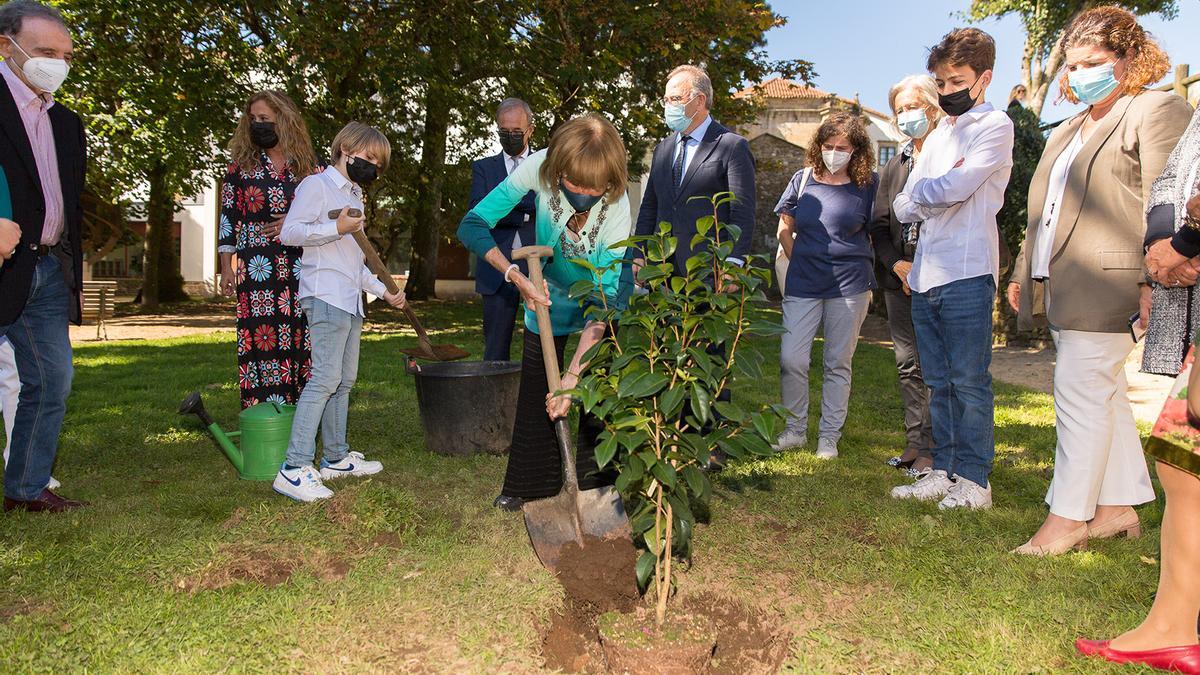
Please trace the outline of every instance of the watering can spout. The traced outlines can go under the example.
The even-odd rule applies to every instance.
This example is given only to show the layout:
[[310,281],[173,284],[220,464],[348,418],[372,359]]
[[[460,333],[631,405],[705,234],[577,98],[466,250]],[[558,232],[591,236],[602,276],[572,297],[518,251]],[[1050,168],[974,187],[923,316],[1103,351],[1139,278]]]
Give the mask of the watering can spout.
[[244,461],[243,454],[238,446],[233,442],[233,438],[239,436],[240,432],[232,432],[227,434],[218,426],[205,409],[199,392],[193,392],[180,404],[179,414],[194,414],[199,418],[216,440],[230,461],[239,472],[243,471]]

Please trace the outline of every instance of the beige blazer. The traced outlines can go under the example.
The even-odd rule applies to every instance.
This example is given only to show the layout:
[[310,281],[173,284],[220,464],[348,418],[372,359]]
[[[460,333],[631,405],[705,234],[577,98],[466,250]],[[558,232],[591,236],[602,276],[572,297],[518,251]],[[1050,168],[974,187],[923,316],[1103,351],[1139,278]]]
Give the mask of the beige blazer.
[[[1185,100],[1172,93],[1145,90],[1134,96],[1123,96],[1093,130],[1069,169],[1051,254],[1049,279],[1043,284],[1032,281],[1030,259],[1037,237],[1045,232],[1040,222],[1053,164],[1081,127],[1086,111],[1062,123],[1051,133],[1029,187],[1027,232],[1010,281],[1021,284],[1020,328],[1050,325],[1059,329],[1109,333],[1127,332],[1129,317],[1138,310],[1139,282],[1143,281],[1144,206],[1153,183],[1186,127],[1193,111]],[[1046,310],[1047,291],[1052,295],[1048,314]]]

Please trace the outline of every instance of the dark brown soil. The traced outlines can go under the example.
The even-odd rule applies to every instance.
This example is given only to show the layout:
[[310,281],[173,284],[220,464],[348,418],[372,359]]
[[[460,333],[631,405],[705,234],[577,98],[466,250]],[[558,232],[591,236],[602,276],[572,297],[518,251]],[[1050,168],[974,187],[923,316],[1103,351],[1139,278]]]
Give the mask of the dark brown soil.
[[267,587],[274,587],[288,582],[295,573],[305,570],[323,581],[336,581],[346,577],[352,566],[351,561],[323,551],[315,552],[304,552],[283,547],[269,546],[230,545],[222,547],[218,560],[211,562],[194,575],[177,580],[175,584],[176,589],[187,592],[221,589],[240,582],[254,583]]
[[627,612],[641,599],[636,584],[636,553],[630,541],[626,539],[603,540],[590,536],[585,536],[582,550],[575,542],[568,543],[562,550],[556,575],[566,594],[569,602],[590,610],[595,616],[610,611]]
[[[547,668],[572,673],[607,673],[597,625],[598,616],[608,611],[632,612],[639,602],[636,586],[635,552],[629,542],[607,542],[589,539],[582,550],[572,544],[564,551],[559,563],[558,579],[566,592],[565,606],[553,615],[549,624],[542,632],[542,652]],[[782,625],[782,620],[760,611],[749,609],[734,601],[710,594],[674,600],[669,611],[705,618],[715,627],[717,646],[706,672],[718,675],[752,673],[773,673],[779,670],[788,650],[789,636],[776,626]]]

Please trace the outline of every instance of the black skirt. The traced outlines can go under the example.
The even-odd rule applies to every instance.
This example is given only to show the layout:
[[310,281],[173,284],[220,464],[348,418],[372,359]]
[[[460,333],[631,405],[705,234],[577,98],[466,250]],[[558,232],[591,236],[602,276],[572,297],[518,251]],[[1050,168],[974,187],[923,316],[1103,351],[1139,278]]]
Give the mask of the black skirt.
[[[535,499],[556,495],[562,487],[562,463],[555,426],[546,412],[546,397],[549,392],[539,335],[525,329],[520,384],[512,442],[502,495],[525,499]],[[581,416],[580,426],[576,439],[576,466],[580,489],[589,489],[612,484],[616,473],[610,468],[603,472],[598,471],[594,451],[603,425],[596,417],[585,413]],[[554,341],[561,372],[568,336],[557,336]]]

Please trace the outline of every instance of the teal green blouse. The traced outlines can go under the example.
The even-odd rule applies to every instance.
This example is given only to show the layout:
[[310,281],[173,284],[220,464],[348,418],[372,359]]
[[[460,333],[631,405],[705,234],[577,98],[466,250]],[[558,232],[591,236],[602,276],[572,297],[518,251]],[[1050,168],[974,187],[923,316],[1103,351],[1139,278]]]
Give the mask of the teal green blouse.
[[[581,331],[586,322],[583,305],[569,297],[569,288],[578,281],[597,278],[588,268],[574,263],[572,259],[583,259],[600,270],[625,258],[625,247],[611,248],[632,236],[632,220],[627,194],[610,204],[603,200],[591,209],[577,240],[567,231],[566,224],[574,213],[559,189],[547,190],[538,175],[546,154],[543,150],[532,154],[502,183],[493,190],[464,217],[458,229],[458,236],[465,246],[481,258],[496,245],[490,230],[519,203],[527,192],[534,191],[537,197],[536,244],[554,248],[554,258],[544,265],[543,272],[549,287],[551,300],[550,315],[554,335],[566,335]],[[624,309],[632,289],[632,275],[628,263],[600,273],[599,281],[610,307]],[[526,307],[525,324],[528,330],[537,333],[536,315]]]
[[13,214],[11,200],[10,191],[6,175],[2,167],[0,167],[0,218],[11,219]]

